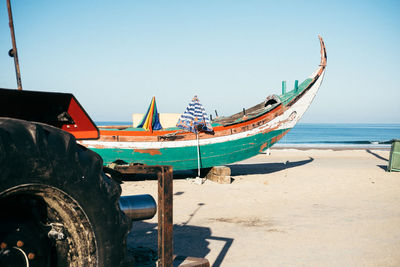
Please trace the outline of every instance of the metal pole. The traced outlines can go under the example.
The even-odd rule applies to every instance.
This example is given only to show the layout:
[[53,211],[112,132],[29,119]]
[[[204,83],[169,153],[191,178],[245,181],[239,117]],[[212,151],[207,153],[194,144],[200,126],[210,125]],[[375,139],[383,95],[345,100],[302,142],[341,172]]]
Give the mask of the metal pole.
[[199,135],[197,131],[196,130],[197,145],[197,153],[198,169],[198,176],[196,177],[200,177],[200,158],[199,143]]
[[12,53],[10,54],[14,59],[16,75],[17,84],[18,86],[18,90],[22,90],[22,85],[20,71],[18,57],[17,49],[16,44],[14,28],[12,15],[11,6],[10,0],[7,0],[7,4],[9,20],[9,25],[11,34],[12,42],[13,50],[12,48]]

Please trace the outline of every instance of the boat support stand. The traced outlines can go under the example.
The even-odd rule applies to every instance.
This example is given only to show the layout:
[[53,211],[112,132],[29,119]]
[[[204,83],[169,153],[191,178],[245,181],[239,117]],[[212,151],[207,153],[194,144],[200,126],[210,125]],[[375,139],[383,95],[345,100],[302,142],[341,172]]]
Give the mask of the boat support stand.
[[124,174],[142,174],[157,175],[158,183],[158,259],[157,266],[164,267],[177,266],[176,263],[179,262],[179,267],[209,267],[210,265],[208,259],[189,257],[179,256],[173,255],[173,170],[172,166],[168,166],[158,165],[152,166],[141,164],[130,164],[128,165],[117,165],[113,166],[112,170],[118,173],[122,176]]

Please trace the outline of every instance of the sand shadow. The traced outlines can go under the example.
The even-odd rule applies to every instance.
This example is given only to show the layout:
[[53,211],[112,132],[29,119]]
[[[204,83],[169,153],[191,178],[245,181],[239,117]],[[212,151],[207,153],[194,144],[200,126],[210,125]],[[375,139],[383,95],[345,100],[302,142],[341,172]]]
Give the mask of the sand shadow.
[[369,153],[379,159],[386,161],[387,161],[389,160],[373,152],[369,149],[366,149],[366,152]]
[[[213,236],[210,228],[191,225],[174,225],[173,229],[174,233],[174,238],[173,243],[174,249],[173,254],[201,258],[206,258],[210,251],[208,247],[210,242],[209,241],[215,240],[225,242],[215,261],[212,265],[217,267],[221,265],[231,246],[234,239],[226,237]],[[146,258],[146,262],[138,265],[143,266],[156,266],[157,244],[157,224],[140,221],[138,222],[134,222],[131,232],[128,236],[127,241],[128,245],[128,249],[132,254],[136,250],[147,250],[150,255]],[[175,261],[174,264],[179,265],[180,261]]]
[[227,166],[231,168],[231,175],[234,176],[254,174],[268,174],[280,171],[287,169],[305,165],[310,163],[315,159],[311,157],[309,159],[305,160],[291,162],[287,161],[286,163],[267,163],[245,164],[235,164],[229,165]]
[[[156,174],[121,174],[119,179],[122,181],[137,181],[152,180],[156,180],[158,179]],[[174,180],[190,178],[195,178],[197,175],[197,170],[180,170],[176,171],[173,171],[173,178]]]
[[384,165],[377,165],[378,167],[382,169],[386,172],[388,170],[388,166]]
[[[309,157],[309,159],[305,160],[291,162],[287,161],[286,163],[264,163],[242,164],[232,164],[226,166],[231,168],[231,176],[236,176],[254,174],[268,174],[291,168],[298,167],[312,162],[315,158]],[[134,181],[153,180],[157,180],[157,176],[154,174],[124,174],[121,178],[122,181]],[[197,170],[179,170],[173,172],[173,179],[175,180],[191,178],[195,178],[197,175]],[[201,177],[205,177],[205,170],[201,175]]]

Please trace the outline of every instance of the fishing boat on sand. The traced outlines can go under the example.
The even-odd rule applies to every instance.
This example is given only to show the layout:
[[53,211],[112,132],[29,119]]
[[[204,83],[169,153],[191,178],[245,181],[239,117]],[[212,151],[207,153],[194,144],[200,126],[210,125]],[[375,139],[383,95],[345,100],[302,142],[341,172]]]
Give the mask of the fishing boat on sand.
[[327,62],[326,50],[323,40],[319,35],[321,50],[321,61],[317,70],[300,84],[296,82],[293,90],[286,92],[286,83],[282,82],[282,94],[269,96],[259,104],[228,117],[216,117],[211,122],[213,131],[198,132],[198,135],[189,131],[184,131],[176,127],[164,128],[159,130],[147,131],[141,128],[117,126],[100,127],[100,139],[80,141],[83,145],[93,150],[101,155],[106,165],[119,160],[128,163],[141,163],[149,165],[172,165],[174,170],[186,170],[198,168],[198,163],[203,168],[225,165],[246,159],[256,155],[270,147],[280,140],[298,122],[313,100],[320,86],[324,76]]

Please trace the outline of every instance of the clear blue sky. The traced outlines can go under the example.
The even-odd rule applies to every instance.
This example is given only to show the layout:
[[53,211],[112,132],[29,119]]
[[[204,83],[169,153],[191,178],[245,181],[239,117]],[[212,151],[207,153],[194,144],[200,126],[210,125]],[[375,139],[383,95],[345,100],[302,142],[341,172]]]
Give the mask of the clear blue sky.
[[[279,94],[281,90],[281,80],[286,80],[291,88],[295,79],[302,81],[318,67],[319,59],[318,33],[325,39],[328,55],[328,67],[323,86],[301,122],[386,123],[400,123],[400,1],[171,1],[87,1],[13,0],[12,4],[24,89],[31,90],[70,92],[74,94],[95,121],[130,121],[131,113],[145,112],[152,96],[156,96],[159,113],[182,112],[195,93],[209,113],[216,109],[223,115],[229,115],[260,102],[271,93]],[[6,4],[6,0],[0,0],[0,88],[16,88],[13,60],[6,54],[11,47]]]

